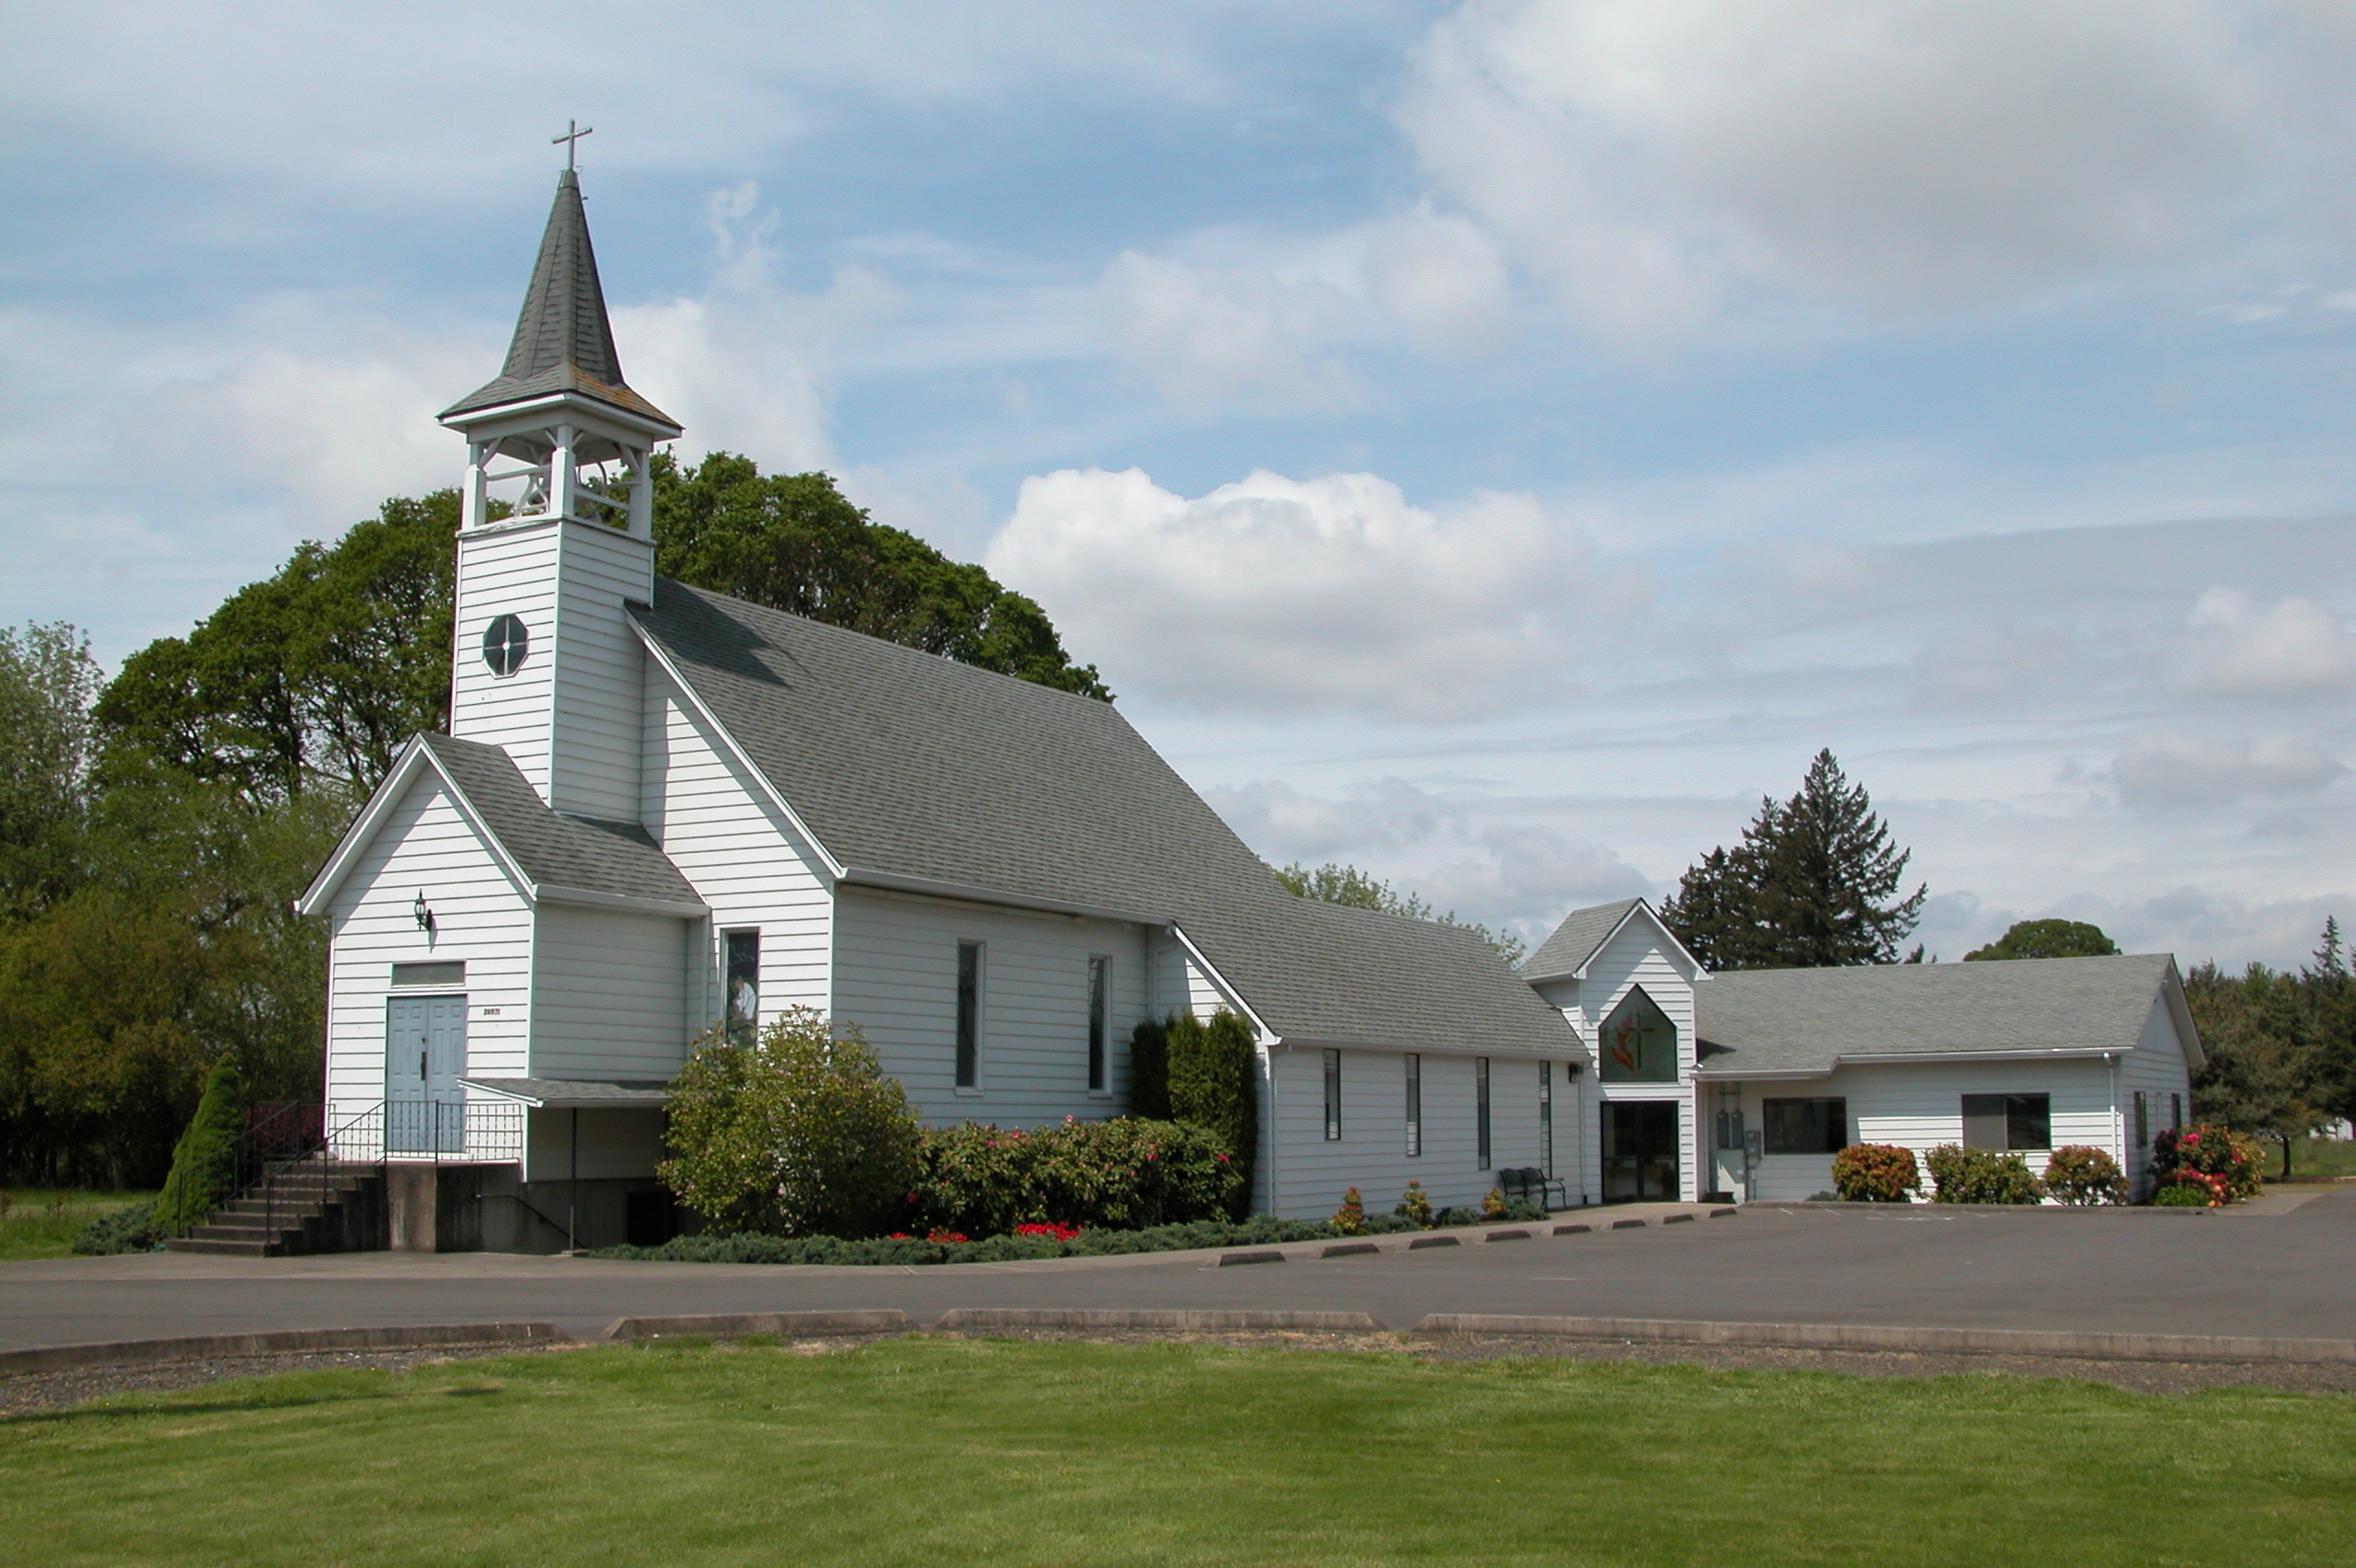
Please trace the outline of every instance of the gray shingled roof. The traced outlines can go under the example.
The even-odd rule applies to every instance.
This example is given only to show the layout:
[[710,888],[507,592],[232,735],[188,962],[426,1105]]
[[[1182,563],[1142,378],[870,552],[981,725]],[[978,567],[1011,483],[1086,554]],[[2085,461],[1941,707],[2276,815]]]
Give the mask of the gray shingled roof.
[[535,1078],[498,1078],[467,1077],[462,1083],[542,1107],[567,1108],[603,1108],[661,1107],[670,1098],[670,1085],[661,1080],[566,1080]]
[[1177,922],[1270,1028],[1284,1037],[1468,1052],[1577,1055],[1568,1026],[1468,931],[1295,898],[1112,706],[664,580],[640,623],[837,862],[860,871]]
[[1644,902],[1638,897],[1571,912],[1521,967],[1521,974],[1530,982],[1575,974],[1589,962],[1633,909]]
[[2133,1048],[2174,964],[2167,954],[1720,973],[1695,986],[1696,1032],[1704,1050],[1701,1071],[1716,1078],[1741,1078],[1745,1072],[1831,1070],[1843,1057],[1976,1052]]
[[640,824],[609,822],[560,813],[545,804],[503,749],[430,732],[418,737],[525,877],[537,887],[573,889],[691,905],[703,904],[699,895]]
[[561,175],[525,302],[501,375],[443,411],[443,418],[564,391],[576,392],[676,428],[676,423],[626,385],[610,328],[576,174],[569,168]]

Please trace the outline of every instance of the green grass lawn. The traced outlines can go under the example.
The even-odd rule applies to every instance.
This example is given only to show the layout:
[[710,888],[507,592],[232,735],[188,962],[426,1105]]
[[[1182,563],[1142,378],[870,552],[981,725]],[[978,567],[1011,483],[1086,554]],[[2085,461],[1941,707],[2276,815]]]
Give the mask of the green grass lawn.
[[[2318,1177],[2356,1177],[2356,1141],[2304,1138],[2293,1141],[2292,1147],[2292,1168],[2294,1179]],[[2280,1146],[2261,1146],[2269,1155],[2265,1168],[2269,1178],[2281,1170]]]
[[1,1188],[6,1201],[0,1207],[0,1262],[69,1256],[73,1239],[90,1221],[135,1203],[155,1197],[152,1192],[107,1193],[49,1189]]
[[2267,1564],[2346,1563],[2356,1522],[2356,1399],[2235,1389],[2163,1398],[2094,1385],[1990,1375],[1923,1380],[1547,1361],[1449,1363],[1321,1351],[910,1339],[818,1355],[764,1346],[605,1349],[433,1366],[408,1375],[317,1372],[133,1398],[0,1424],[0,1555],[11,1562],[311,1564],[1242,1563],[1707,1564]]

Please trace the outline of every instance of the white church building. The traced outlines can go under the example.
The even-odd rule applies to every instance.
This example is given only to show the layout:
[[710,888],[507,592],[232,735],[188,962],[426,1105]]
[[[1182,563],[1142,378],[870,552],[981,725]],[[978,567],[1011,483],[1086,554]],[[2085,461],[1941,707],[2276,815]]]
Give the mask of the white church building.
[[[325,1097],[338,1149],[387,1161],[396,1246],[540,1251],[654,1237],[669,1221],[657,1182],[666,1084],[708,1024],[757,1025],[795,1004],[859,1028],[927,1120],[1025,1125],[1126,1109],[1130,1032],[1143,1019],[1233,1009],[1255,1031],[1263,1078],[1255,1208],[1322,1217],[1352,1185],[1383,1208],[1414,1179],[1439,1204],[1473,1203],[1512,1168],[1548,1171],[1569,1204],[1624,1198],[1809,1195],[1828,1183],[1832,1140],[1954,1141],[1967,1135],[2101,1143],[2132,1164],[2136,1105],[2181,1104],[2199,1046],[2167,958],[1705,976],[1641,900],[1574,914],[1518,975],[1468,930],[1296,898],[1112,706],[656,577],[648,456],[681,428],[626,385],[606,317],[576,176],[565,172],[502,373],[440,416],[466,443],[449,734],[414,738],[296,905],[330,926]],[[2073,963],[2108,977],[1999,999]],[[1960,988],[1896,994],[1969,970]]]

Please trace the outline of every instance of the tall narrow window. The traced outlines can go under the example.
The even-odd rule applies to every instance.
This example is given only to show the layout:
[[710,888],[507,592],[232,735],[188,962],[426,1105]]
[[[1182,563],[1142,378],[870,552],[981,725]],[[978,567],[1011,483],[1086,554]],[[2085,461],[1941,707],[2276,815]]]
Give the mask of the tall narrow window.
[[955,1006],[955,1088],[971,1090],[978,1085],[978,1037],[982,947],[979,943],[959,943]]
[[1550,1178],[1553,1173],[1553,1135],[1552,1061],[1542,1060],[1539,1063],[1539,1118],[1540,1122],[1542,1170]]
[[1092,1091],[1102,1091],[1107,1088],[1107,1049],[1109,973],[1111,959],[1096,955],[1089,960],[1088,1034],[1088,1089]]
[[1420,1054],[1408,1054],[1404,1056],[1405,1071],[1405,1154],[1410,1157],[1418,1157],[1422,1154],[1420,1074]]
[[2182,1097],[2181,1093],[2172,1093],[2170,1097],[2171,1106],[2171,1130],[2180,1130],[2183,1124]]
[[757,1026],[760,975],[760,939],[758,930],[733,930],[725,933],[725,1020],[728,1035],[740,1044],[751,1044]]
[[2149,1098],[2146,1092],[2138,1090],[2134,1094],[2133,1105],[2134,1122],[2134,1142],[2137,1148],[2147,1147],[2150,1142],[2149,1113]]
[[1491,1126],[1491,1089],[1490,1058],[1475,1058],[1476,1097],[1476,1133],[1477,1164],[1484,1171],[1493,1167]]
[[1338,1140],[1342,1135],[1341,1065],[1339,1050],[1329,1048],[1322,1051],[1324,1113],[1324,1136],[1327,1141]]

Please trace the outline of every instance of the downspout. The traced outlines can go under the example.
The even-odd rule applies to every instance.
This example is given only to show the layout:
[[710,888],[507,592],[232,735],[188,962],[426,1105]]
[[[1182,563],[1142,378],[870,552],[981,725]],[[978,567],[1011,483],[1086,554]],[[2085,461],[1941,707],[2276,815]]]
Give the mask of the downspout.
[[2117,1053],[2105,1052],[2105,1059],[2108,1071],[2109,1086],[2110,1115],[2113,1125],[2111,1146],[2121,1173],[2130,1172],[2131,1167],[2125,1138],[2125,1123],[2121,1099],[2120,1063]]
[[568,1252],[577,1251],[577,1239],[579,1109],[576,1105],[570,1111],[570,1167],[568,1185],[568,1215],[567,1225]]
[[1268,1112],[1265,1136],[1267,1156],[1269,1215],[1281,1215],[1280,1185],[1279,1090],[1276,1054],[1280,1049],[1289,1055],[1290,1047],[1280,1042],[1273,1042],[1267,1048]]

